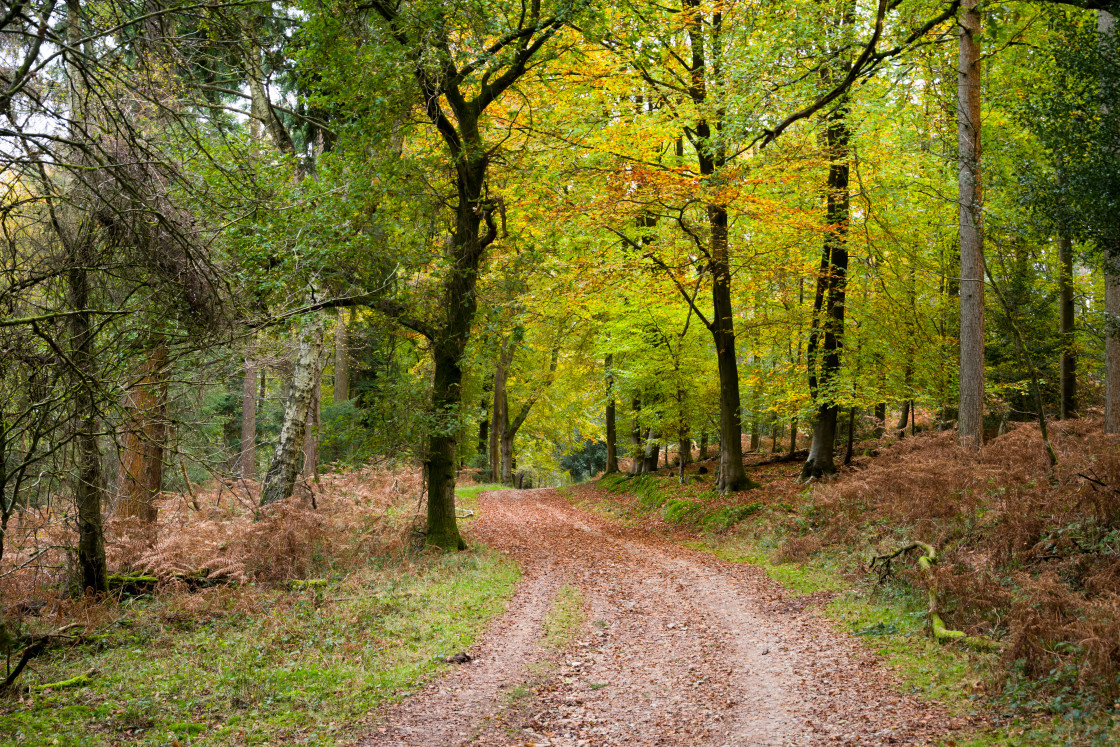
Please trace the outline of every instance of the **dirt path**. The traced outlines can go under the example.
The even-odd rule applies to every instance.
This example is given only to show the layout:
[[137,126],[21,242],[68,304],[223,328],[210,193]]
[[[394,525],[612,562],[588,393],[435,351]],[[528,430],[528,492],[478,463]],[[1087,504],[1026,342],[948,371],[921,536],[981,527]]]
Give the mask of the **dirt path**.
[[[892,674],[849,637],[836,633],[804,598],[787,598],[781,589],[753,567],[723,562],[663,541],[647,533],[625,530],[572,507],[551,489],[483,493],[474,537],[522,561],[527,575],[510,608],[472,653],[475,659],[384,714],[381,728],[360,743],[366,745],[708,745],[923,744],[958,727],[942,711],[895,691]],[[570,650],[549,654],[537,645],[556,590],[567,583],[581,590],[589,621]]]

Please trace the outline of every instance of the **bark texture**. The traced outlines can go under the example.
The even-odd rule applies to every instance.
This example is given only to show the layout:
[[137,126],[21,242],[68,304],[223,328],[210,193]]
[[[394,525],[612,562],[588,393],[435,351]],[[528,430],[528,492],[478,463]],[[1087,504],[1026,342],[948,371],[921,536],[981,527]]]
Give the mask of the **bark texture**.
[[979,450],[982,437],[985,347],[984,342],[984,274],[980,131],[981,77],[980,46],[981,18],[976,6],[979,0],[962,0],[959,22],[958,100],[957,104],[958,126],[958,186],[961,282],[960,289],[960,360],[958,433],[961,446]]
[[256,428],[257,388],[258,371],[256,362],[246,357],[242,396],[242,412],[239,466],[241,478],[247,480],[255,480],[257,475],[256,464]]
[[308,418],[318,373],[318,365],[323,343],[323,329],[321,317],[314,313],[305,322],[300,332],[298,347],[278,442],[262,486],[260,505],[264,506],[286,499],[292,495],[299,472],[304,463],[304,443],[306,435]]
[[155,500],[162,489],[165,444],[167,433],[167,407],[168,385],[167,377],[168,351],[165,344],[160,343],[154,346],[143,363],[136,381],[125,396],[123,404],[127,417],[122,435],[116,512],[118,516],[136,518],[145,523],[154,523],[156,516]]
[[333,402],[336,404],[350,400],[349,371],[350,362],[349,345],[349,335],[347,313],[352,319],[353,309],[339,311],[335,332],[335,350],[334,373]]
[[[1105,357],[1105,386],[1106,394],[1104,428],[1105,433],[1113,434],[1120,433],[1120,245],[1105,246],[1104,268],[1105,272],[1105,302],[1106,324]],[[1116,33],[1116,19],[1114,15],[1101,9],[1097,17],[1098,32],[1102,38],[1114,39]]]
[[[819,478],[835,473],[835,440],[839,407],[835,401],[835,384],[840,372],[843,342],[848,260],[847,237],[850,220],[848,97],[844,95],[824,117],[823,150],[829,162],[826,190],[826,231],[823,244],[814,300],[814,309],[807,349],[810,394],[815,405],[813,435],[807,459],[800,473],[800,480]],[[837,64],[822,67],[821,78],[826,87],[833,87],[851,68],[850,61],[841,59]],[[855,21],[855,3],[846,3],[838,19],[841,30]]]
[[644,467],[644,447],[639,419],[641,408],[641,403],[639,398],[634,398],[632,402],[633,418],[631,432],[631,447],[630,452],[631,460],[630,475],[637,475],[642,474]]
[[[87,217],[74,212],[69,216],[71,224],[63,227],[52,204],[51,218],[58,236],[64,243],[67,256],[66,287],[68,306],[72,313],[68,318],[70,355],[76,379],[74,393],[75,449],[74,496],[77,512],[78,546],[78,579],[81,589],[99,593],[107,591],[107,571],[101,510],[103,485],[101,453],[98,442],[99,415],[95,388],[98,376],[95,346],[96,334],[90,309],[93,292],[89,269],[97,265],[94,238]],[[83,73],[67,51],[66,62],[69,106],[71,111],[71,134],[76,140],[82,137],[81,122],[85,119],[86,105]],[[66,0],[67,36],[73,50],[83,47],[84,27],[80,0]],[[88,55],[93,51],[86,46],[82,51]]]
[[1060,368],[1060,418],[1064,419],[1074,417],[1077,411],[1076,388],[1075,311],[1073,287],[1073,257],[1072,240],[1064,230],[1059,239],[1059,290],[1061,351]]
[[613,356],[608,354],[605,360],[607,392],[607,401],[605,414],[606,446],[607,451],[606,458],[605,475],[619,472],[617,457],[617,443],[614,390],[614,381],[612,369]]

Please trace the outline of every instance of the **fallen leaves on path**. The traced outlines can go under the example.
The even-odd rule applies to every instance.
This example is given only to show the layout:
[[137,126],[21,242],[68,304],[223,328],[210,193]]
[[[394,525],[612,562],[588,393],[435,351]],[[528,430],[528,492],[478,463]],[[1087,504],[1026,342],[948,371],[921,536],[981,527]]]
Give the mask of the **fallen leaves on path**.
[[[551,489],[483,493],[474,538],[519,560],[527,576],[510,609],[471,654],[475,659],[386,713],[382,729],[363,740],[363,745],[546,745],[557,747],[592,745],[920,745],[963,726],[937,707],[899,692],[892,674],[854,639],[833,630],[810,599],[790,597],[754,567],[728,563],[670,543],[640,529],[624,529],[572,507]],[[580,589],[586,607],[587,624],[567,650],[549,653],[536,645],[553,595],[565,583]]]

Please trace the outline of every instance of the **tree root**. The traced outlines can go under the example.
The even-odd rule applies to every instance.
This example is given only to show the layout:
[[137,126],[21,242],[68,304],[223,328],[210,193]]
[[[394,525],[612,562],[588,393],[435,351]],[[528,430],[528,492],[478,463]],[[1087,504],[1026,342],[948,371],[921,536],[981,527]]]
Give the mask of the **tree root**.
[[948,629],[938,611],[938,598],[934,583],[932,566],[938,560],[934,546],[921,542],[913,542],[890,554],[873,557],[869,565],[869,570],[877,572],[881,584],[892,575],[891,562],[913,550],[921,550],[924,554],[918,557],[918,564],[928,580],[928,614],[934,639],[941,643],[957,642],[973,649],[983,651],[999,651],[1002,647],[1002,643],[983,637],[966,635],[963,631]]

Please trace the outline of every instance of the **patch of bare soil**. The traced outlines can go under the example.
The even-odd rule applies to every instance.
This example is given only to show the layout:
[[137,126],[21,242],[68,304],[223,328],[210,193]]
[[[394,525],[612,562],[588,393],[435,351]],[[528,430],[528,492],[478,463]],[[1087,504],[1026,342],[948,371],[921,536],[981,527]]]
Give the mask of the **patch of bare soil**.
[[[939,708],[897,691],[893,674],[850,637],[836,633],[808,600],[793,598],[753,567],[729,563],[673,545],[641,530],[627,530],[572,507],[551,489],[483,493],[475,538],[520,560],[527,576],[510,609],[472,654],[475,660],[383,714],[383,725],[361,745],[714,745],[923,744],[963,726]],[[579,589],[585,601],[588,623],[570,648],[551,656],[537,647],[544,619],[556,589],[568,582]],[[527,703],[505,695],[532,684]],[[547,662],[548,678],[534,680],[535,662]]]

